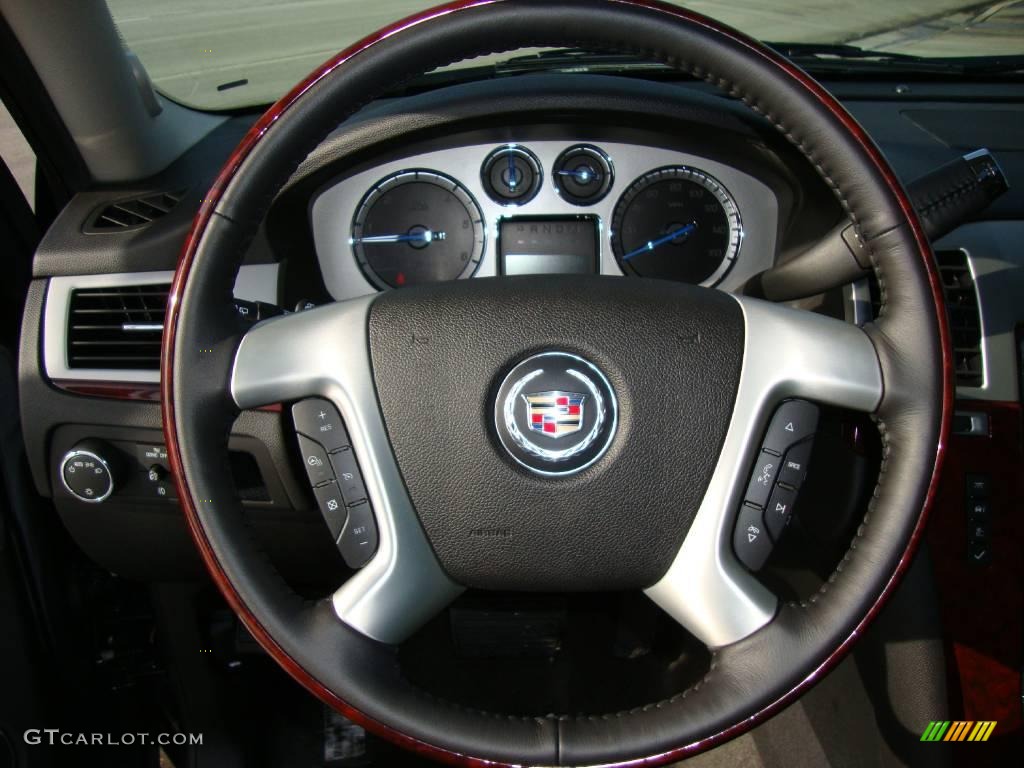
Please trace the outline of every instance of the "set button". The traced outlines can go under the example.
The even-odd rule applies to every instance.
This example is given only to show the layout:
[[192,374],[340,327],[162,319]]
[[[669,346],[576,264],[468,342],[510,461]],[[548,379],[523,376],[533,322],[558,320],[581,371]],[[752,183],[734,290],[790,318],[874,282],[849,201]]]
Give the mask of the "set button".
[[349,509],[348,519],[340,536],[337,541],[338,547],[347,564],[353,568],[359,568],[366,564],[377,550],[378,542],[378,533],[372,510],[367,502]]

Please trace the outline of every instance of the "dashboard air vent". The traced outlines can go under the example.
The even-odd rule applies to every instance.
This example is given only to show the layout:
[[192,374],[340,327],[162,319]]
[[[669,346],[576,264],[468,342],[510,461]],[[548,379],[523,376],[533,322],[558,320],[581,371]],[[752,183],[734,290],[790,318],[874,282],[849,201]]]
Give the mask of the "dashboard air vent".
[[105,233],[138,229],[146,226],[170,212],[184,195],[184,190],[172,192],[160,192],[122,200],[107,204],[94,212],[83,229],[87,233]]
[[[935,254],[942,282],[953,345],[955,378],[957,386],[980,387],[984,385],[984,370],[982,344],[982,332],[976,288],[965,251],[959,249],[938,251]],[[871,274],[868,278],[872,308],[872,317],[878,317],[880,310],[880,295],[876,278]]]
[[68,368],[76,369],[158,370],[163,326],[170,285],[164,284],[134,285],[118,287],[77,289],[72,291],[68,313],[67,354]]
[[984,383],[983,353],[981,344],[982,332],[977,293],[966,252],[960,249],[935,252],[945,295],[953,346],[956,384],[960,386],[979,387]]

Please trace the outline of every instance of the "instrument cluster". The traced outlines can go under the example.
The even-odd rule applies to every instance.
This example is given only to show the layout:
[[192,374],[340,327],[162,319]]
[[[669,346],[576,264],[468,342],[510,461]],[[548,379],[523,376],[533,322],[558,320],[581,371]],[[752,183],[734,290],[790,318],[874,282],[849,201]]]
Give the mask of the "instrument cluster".
[[336,299],[418,284],[489,275],[550,274],[609,274],[664,279],[733,290],[751,275],[769,266],[774,255],[777,202],[766,185],[739,169],[671,149],[613,142],[543,140],[522,143],[484,144],[431,151],[404,157],[329,183],[316,194],[310,209],[314,241],[327,288]]

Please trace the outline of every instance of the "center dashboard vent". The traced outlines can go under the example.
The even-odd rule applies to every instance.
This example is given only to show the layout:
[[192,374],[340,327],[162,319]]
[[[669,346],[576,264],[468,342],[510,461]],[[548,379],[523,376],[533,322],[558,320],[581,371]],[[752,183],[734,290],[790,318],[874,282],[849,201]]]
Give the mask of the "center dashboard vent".
[[160,284],[78,289],[72,290],[68,314],[66,362],[70,369],[159,370],[162,332],[170,283]]
[[170,212],[184,196],[184,189],[172,192],[159,192],[121,200],[107,204],[95,211],[89,218],[84,227],[84,232],[88,234],[106,233],[135,230],[147,226]]

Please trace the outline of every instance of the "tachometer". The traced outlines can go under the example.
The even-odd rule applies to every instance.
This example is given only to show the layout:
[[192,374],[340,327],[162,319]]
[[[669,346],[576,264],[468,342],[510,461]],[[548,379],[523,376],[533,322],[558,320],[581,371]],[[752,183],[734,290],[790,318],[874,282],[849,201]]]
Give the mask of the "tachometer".
[[742,238],[742,226],[739,212],[728,190],[713,177],[697,169],[685,166],[669,166],[652,171],[638,178],[622,195],[613,212],[611,237],[614,255],[625,273],[695,284],[714,285],[726,274],[737,256]]
[[357,208],[352,225],[351,244],[362,271],[375,286],[382,289],[471,277],[476,270],[484,253],[485,232],[481,210],[471,194],[454,179],[433,171],[413,170],[395,173],[381,180],[366,194]]

